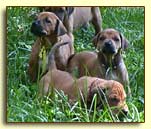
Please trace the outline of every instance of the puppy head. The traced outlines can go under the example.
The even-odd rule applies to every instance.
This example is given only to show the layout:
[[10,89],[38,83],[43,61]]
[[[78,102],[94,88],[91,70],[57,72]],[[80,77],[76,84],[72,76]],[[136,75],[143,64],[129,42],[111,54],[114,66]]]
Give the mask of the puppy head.
[[128,107],[126,103],[126,95],[125,91],[123,87],[123,85],[116,81],[110,80],[106,81],[108,80],[102,81],[104,80],[96,80],[98,81],[94,83],[96,84],[93,84],[91,93],[91,97],[92,99],[92,95],[97,94],[99,94],[98,98],[97,103],[98,106],[102,105],[102,98],[104,102],[104,95],[106,96],[108,103],[113,113],[113,114],[117,114],[118,115],[123,114],[127,115],[128,113]]
[[110,107],[113,107],[112,110],[114,114],[118,114],[122,113],[126,115],[128,114],[128,107],[126,103],[126,94],[122,84],[116,81],[110,81],[109,84],[108,89],[106,93],[108,101]]
[[100,32],[94,37],[93,42],[95,46],[97,49],[105,54],[117,54],[119,49],[121,49],[122,47],[123,50],[126,49],[128,43],[124,36],[114,29],[105,29],[104,31]]
[[39,14],[37,18],[32,24],[31,28],[31,32],[37,36],[47,36],[54,35],[54,34],[58,36],[64,35],[66,32],[66,30],[63,24],[55,14],[50,12],[43,12]]
[[55,7],[49,6],[51,7],[47,6],[49,7],[42,7],[40,10],[52,12],[56,14],[56,16],[58,16],[61,21],[65,21],[64,20],[67,15],[68,17],[73,13],[74,9],[73,7]]

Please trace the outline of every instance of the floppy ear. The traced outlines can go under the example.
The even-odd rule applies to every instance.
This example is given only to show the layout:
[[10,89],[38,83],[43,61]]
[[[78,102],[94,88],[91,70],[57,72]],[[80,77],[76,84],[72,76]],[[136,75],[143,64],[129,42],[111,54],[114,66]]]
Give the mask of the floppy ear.
[[66,7],[66,12],[67,10],[68,17],[73,13],[74,9],[74,7]]
[[128,46],[128,40],[122,35],[124,34],[120,34],[121,42],[121,47],[124,51]]
[[97,43],[99,39],[100,35],[100,33],[99,33],[92,39],[92,43],[93,43],[95,47],[97,47]]
[[57,34],[57,36],[61,36],[65,34],[67,31],[62,22],[58,19],[57,18],[55,29],[55,34]]
[[[105,92],[106,92],[107,88],[101,87],[102,88],[98,87],[93,87],[93,90],[92,88],[90,92],[89,90],[88,99],[88,100],[86,101],[91,102],[95,93],[96,94],[98,95],[98,100],[100,100],[99,98],[101,97],[103,100],[104,96]],[[98,102],[99,102],[100,101],[98,101]]]

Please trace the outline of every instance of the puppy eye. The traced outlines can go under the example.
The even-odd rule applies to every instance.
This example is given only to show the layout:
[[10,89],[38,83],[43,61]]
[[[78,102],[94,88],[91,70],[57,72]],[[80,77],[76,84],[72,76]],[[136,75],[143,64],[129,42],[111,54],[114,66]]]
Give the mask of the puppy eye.
[[119,40],[119,38],[118,37],[114,37],[113,40],[118,42]]
[[114,102],[118,103],[120,100],[117,98],[111,98],[111,101]]
[[105,38],[106,37],[102,36],[99,38],[101,41],[105,40]]
[[51,23],[51,21],[47,18],[44,20],[48,23]]

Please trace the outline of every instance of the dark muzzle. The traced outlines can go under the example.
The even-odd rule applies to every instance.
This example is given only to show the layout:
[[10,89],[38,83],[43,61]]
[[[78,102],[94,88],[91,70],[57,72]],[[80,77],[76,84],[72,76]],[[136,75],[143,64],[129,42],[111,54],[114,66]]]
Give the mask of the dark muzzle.
[[31,28],[31,33],[32,33],[37,36],[45,36],[47,34],[46,31],[45,32],[40,24],[40,22],[41,21],[37,20],[33,22]]
[[102,48],[103,53],[108,54],[115,54],[116,52],[114,46],[112,45],[112,41],[108,41],[106,42],[105,43],[103,49]]

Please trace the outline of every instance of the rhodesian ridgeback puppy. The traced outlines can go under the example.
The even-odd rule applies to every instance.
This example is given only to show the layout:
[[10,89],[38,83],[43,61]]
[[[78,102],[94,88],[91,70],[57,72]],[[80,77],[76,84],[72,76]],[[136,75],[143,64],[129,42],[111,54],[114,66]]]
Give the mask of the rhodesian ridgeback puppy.
[[102,21],[101,14],[99,8],[100,7],[55,7],[49,6],[51,7],[45,7],[41,8],[41,12],[42,10],[47,11],[54,12],[62,21],[66,28],[68,33],[72,38],[73,39],[72,33],[74,29],[76,29],[80,27],[81,26],[87,26],[90,21],[93,25],[95,30],[95,34],[98,34],[96,33],[101,32],[102,26]]
[[[54,55],[55,51],[59,48],[59,46],[66,44],[67,43],[56,43],[52,48],[49,55],[49,71],[44,75],[40,81],[39,88],[39,92],[41,97],[49,94],[51,97],[51,93],[53,93],[54,89],[58,90],[59,91],[64,91],[65,95],[67,95],[69,99],[69,101],[72,104],[80,98],[81,99],[83,95],[83,97],[88,105],[89,104],[90,104],[95,93],[96,95],[97,93],[97,106],[103,105],[100,97],[98,96],[104,93],[105,95],[107,100],[110,107],[114,107],[115,108],[111,108],[114,114],[118,114],[121,110],[126,116],[128,112],[128,108],[126,104],[126,94],[125,92],[122,84],[116,81],[112,80],[107,80],[101,79],[94,77],[85,76],[80,78],[77,80],[74,79],[68,72],[62,71],[57,69],[56,64],[54,58],[55,58]],[[106,92],[101,92],[104,91]]]
[[68,61],[68,71],[71,73],[78,72],[78,77],[80,77],[86,75],[95,76],[93,77],[98,77],[106,79],[112,79],[117,81],[128,87],[128,93],[130,94],[131,91],[129,87],[129,82],[128,73],[124,62],[121,54],[122,50],[125,50],[127,46],[128,42],[124,36],[114,29],[107,29],[101,32],[100,32],[94,37],[93,42],[95,46],[98,51],[98,53],[86,51],[82,52],[76,54],[71,56]]
[[70,55],[74,53],[74,48],[72,43],[72,39],[67,35],[67,33],[66,29],[61,21],[54,13],[48,12],[43,12],[39,14],[37,18],[32,24],[31,28],[31,32],[38,37],[32,48],[31,54],[29,62],[29,67],[28,72],[32,81],[36,81],[38,73],[38,69],[42,67],[42,63],[41,65],[42,60],[39,56],[43,47],[44,47],[46,51],[45,53],[46,57],[45,61],[46,67],[44,71],[43,69],[44,73],[47,69],[47,64],[48,62],[47,55],[52,46],[57,42],[68,42],[70,43],[61,47],[55,52],[55,56],[56,64],[58,69],[65,70],[67,62],[68,59]]

